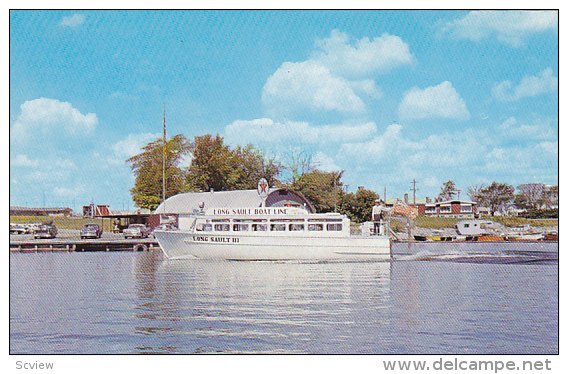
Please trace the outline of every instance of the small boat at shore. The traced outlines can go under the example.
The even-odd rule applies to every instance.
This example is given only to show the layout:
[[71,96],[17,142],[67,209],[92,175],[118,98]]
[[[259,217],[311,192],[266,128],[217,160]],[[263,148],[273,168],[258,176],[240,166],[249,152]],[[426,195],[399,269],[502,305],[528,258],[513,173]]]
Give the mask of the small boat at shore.
[[155,230],[154,234],[165,256],[170,259],[268,260],[351,261],[387,261],[391,259],[390,240],[389,234],[365,236],[350,235],[350,219],[338,213],[311,213],[300,207],[267,207],[245,208],[211,208],[179,216],[179,230]]
[[549,232],[545,233],[542,240],[547,241],[557,241],[559,240],[558,236],[558,232]]

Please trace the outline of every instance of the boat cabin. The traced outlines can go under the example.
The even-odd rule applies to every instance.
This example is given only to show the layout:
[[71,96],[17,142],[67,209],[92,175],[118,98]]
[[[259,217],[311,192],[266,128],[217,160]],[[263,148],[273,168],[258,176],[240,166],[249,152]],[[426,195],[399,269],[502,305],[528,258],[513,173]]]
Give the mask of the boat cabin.
[[195,232],[210,233],[220,233],[236,235],[271,236],[302,236],[325,237],[341,237],[350,235],[350,220],[339,213],[326,213],[318,214],[309,212],[302,208],[293,207],[261,208],[214,208],[195,214],[183,214],[179,216],[179,229]]

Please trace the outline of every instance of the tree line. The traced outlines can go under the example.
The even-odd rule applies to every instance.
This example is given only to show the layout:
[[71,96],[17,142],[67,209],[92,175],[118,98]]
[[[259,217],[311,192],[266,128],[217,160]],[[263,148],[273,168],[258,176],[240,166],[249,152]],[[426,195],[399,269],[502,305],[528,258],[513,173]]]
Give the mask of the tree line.
[[[309,156],[301,152],[296,152],[291,155],[287,163],[268,157],[260,150],[251,145],[231,147],[224,143],[222,136],[207,134],[190,140],[179,134],[167,140],[164,147],[164,141],[160,139],[154,140],[143,147],[140,153],[127,160],[135,176],[135,183],[130,191],[134,202],[139,207],[155,210],[162,200],[162,181],[163,157],[165,153],[165,179],[166,185],[165,198],[184,192],[221,191],[256,189],[258,180],[263,177],[267,179],[270,186],[287,189],[302,193],[312,204],[318,212],[336,211],[346,214],[354,221],[361,222],[369,219],[374,201],[380,196],[373,191],[361,187],[354,193],[347,193],[342,179],[343,171],[326,172],[318,169]],[[190,162],[186,165],[188,157]]]
[[[267,156],[260,150],[252,145],[229,147],[221,136],[208,134],[188,139],[179,133],[167,140],[164,147],[164,141],[160,139],[154,140],[143,147],[140,153],[127,160],[135,176],[134,187],[130,190],[133,200],[138,207],[155,210],[162,200],[162,182],[163,158],[165,154],[165,198],[184,192],[221,191],[255,189],[260,178],[266,178],[270,186],[287,189],[302,193],[314,206],[318,212],[328,212],[335,211],[345,214],[355,222],[363,222],[370,219],[373,202],[381,196],[373,191],[362,186],[354,192],[347,192],[342,180],[343,171],[321,171],[312,161],[310,155],[300,152],[293,152],[285,162]],[[514,187],[505,183],[494,182],[488,186],[482,185],[473,186],[468,189],[469,197],[475,202],[490,209],[491,214],[507,209],[514,204],[522,209],[533,210],[546,209],[557,205],[558,197],[558,186],[548,187],[541,183],[524,184],[519,186],[516,195]],[[458,192],[455,183],[451,180],[444,183],[436,200],[451,200]]]
[[[559,194],[558,185],[548,186],[543,183],[528,183],[518,185],[516,190],[512,185],[495,181],[488,185],[481,184],[468,187],[467,193],[471,200],[481,206],[488,208],[491,216],[498,212],[505,213],[514,207],[525,211],[524,215],[533,218],[554,216],[558,214],[558,208]],[[441,191],[437,198],[439,201],[450,200],[456,195],[458,191],[454,182],[451,179],[443,184]]]

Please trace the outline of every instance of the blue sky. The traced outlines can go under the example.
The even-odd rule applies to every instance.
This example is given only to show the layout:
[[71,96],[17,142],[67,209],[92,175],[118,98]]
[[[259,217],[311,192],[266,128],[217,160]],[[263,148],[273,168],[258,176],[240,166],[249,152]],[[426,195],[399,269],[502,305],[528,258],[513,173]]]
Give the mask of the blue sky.
[[435,196],[444,180],[453,179],[464,192],[469,185],[499,181],[516,185],[528,182],[558,183],[558,17],[553,12],[379,11],[11,11],[10,18],[10,201],[11,205],[79,207],[90,202],[111,204],[111,209],[133,209],[129,191],[135,180],[125,161],[149,141],[160,136],[164,102],[167,108],[168,135],[180,133],[190,137],[207,133],[220,133],[230,145],[253,143],[267,154],[287,161],[292,153],[305,152],[323,170],[345,170],[344,179],[351,191],[362,185],[380,192],[386,187],[389,195],[401,196],[409,190],[412,178],[418,180],[418,197]]

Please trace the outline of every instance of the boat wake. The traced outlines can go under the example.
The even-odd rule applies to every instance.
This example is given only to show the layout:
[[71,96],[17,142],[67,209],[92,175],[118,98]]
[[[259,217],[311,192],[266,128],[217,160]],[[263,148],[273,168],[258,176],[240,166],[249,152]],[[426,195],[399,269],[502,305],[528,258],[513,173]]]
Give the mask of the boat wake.
[[493,263],[498,264],[521,263],[549,262],[558,260],[557,256],[552,256],[547,253],[529,253],[515,252],[517,253],[506,252],[478,253],[472,252],[454,251],[442,253],[437,253],[425,250],[412,255],[406,255],[394,256],[394,260],[399,261],[438,261],[447,262],[470,263]]

